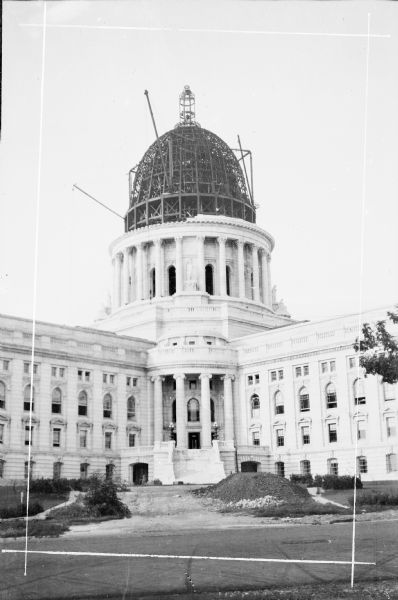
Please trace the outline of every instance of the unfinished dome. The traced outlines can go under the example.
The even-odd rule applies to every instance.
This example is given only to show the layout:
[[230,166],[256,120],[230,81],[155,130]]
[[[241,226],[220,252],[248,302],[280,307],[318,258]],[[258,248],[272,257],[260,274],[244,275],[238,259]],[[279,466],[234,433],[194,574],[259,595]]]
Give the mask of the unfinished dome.
[[213,133],[203,128],[195,121],[194,96],[187,85],[180,97],[180,123],[156,140],[148,149],[137,167],[130,172],[130,204],[125,221],[126,231],[149,225],[174,221],[182,221],[199,214],[220,215],[243,219],[250,222],[255,222],[255,207],[247,187],[244,174],[236,156],[226,143]]

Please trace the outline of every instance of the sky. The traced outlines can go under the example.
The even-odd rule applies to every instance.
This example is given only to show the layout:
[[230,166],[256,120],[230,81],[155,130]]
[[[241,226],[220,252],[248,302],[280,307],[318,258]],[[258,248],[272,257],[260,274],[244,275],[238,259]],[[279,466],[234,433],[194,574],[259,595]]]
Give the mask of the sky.
[[[244,146],[254,153],[254,200],[258,204],[257,223],[276,238],[271,264],[273,281],[294,319],[318,319],[398,303],[398,108],[398,4],[393,2],[309,2],[227,1],[67,1],[47,2],[44,67],[41,169],[39,163],[43,29],[43,2],[5,2],[3,8],[3,117],[0,150],[0,313],[32,318],[64,324],[89,325],[96,319],[112,288],[109,247],[112,240],[123,234],[123,221],[71,188],[76,184],[123,215],[128,207],[128,170],[137,164],[155,138],[143,90],[148,89],[160,135],[178,122],[178,96],[186,83],[196,95],[197,121],[236,148],[238,133]],[[34,304],[35,231],[38,214],[37,296]]]

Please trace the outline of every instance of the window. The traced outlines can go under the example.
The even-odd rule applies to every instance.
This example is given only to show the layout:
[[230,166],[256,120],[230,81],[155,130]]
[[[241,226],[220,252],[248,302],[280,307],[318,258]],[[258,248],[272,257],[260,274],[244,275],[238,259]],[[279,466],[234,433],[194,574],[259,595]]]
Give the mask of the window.
[[87,479],[88,477],[88,469],[89,465],[86,463],[81,463],[80,466],[80,478],[83,479]]
[[62,463],[60,462],[55,462],[53,465],[53,479],[59,479],[61,478],[62,470]]
[[0,478],[1,480],[4,476],[5,465],[5,461],[0,459]]
[[115,374],[103,373],[103,383],[113,385],[115,382]]
[[55,388],[52,393],[52,406],[51,404],[52,413],[58,414],[61,413],[62,405],[62,393],[60,389],[61,388]]
[[156,272],[155,268],[152,268],[149,273],[149,297],[152,298],[156,296]]
[[213,399],[210,399],[210,409],[211,419],[211,423],[215,423],[215,404]]
[[87,416],[88,410],[88,402],[87,393],[83,390],[79,393],[78,398],[78,415],[81,416]]
[[296,377],[301,377],[302,373],[302,371],[301,367],[296,367],[295,369],[295,373]]
[[53,366],[52,368],[51,366],[51,375],[52,377],[56,377],[57,373],[57,368]]
[[137,378],[133,378],[132,383],[133,383],[133,387],[136,387],[137,385],[138,380]]
[[330,364],[330,371],[333,372],[336,370],[336,364],[335,360],[331,360],[329,364]]
[[310,406],[309,395],[307,390],[304,386],[300,391],[299,393],[300,411],[301,412],[305,412],[310,410]]
[[383,382],[384,401],[390,401],[395,400],[395,386],[396,385],[385,382]]
[[170,266],[168,269],[168,281],[169,295],[171,296],[175,294],[176,292],[176,270],[174,266]]
[[338,463],[337,459],[332,458],[327,460],[327,470],[329,475],[333,475],[338,476]]
[[31,460],[30,462],[26,461],[25,460],[24,467],[24,478],[27,479],[33,479],[35,463]]
[[275,414],[284,414],[284,402],[282,394],[279,390],[275,393],[274,397],[275,409]]
[[191,422],[199,422],[200,418],[199,400],[192,398],[188,401],[187,407],[188,421]]
[[349,365],[349,369],[354,369],[354,368],[359,366],[359,363],[357,357],[351,357],[348,359]]
[[310,430],[309,426],[303,426],[301,428],[302,445],[310,444]]
[[0,444],[3,444],[4,442],[4,424],[0,424]]
[[358,421],[357,422],[357,439],[360,440],[366,439],[366,424],[364,420],[360,420]]
[[259,374],[255,374],[255,384],[259,384],[260,380],[260,378]]
[[114,374],[111,374],[109,375],[110,383],[111,384],[113,385],[115,382],[115,376]]
[[132,380],[131,376],[127,376],[126,379],[126,385],[127,387],[131,387],[131,380]]
[[192,390],[196,390],[197,386],[197,384],[196,380],[190,380],[189,383],[189,389]]
[[282,429],[277,429],[276,432],[276,443],[278,447],[284,446],[284,430]]
[[30,426],[26,425],[25,428],[25,434],[24,445],[26,446],[33,445],[33,426]]
[[363,380],[359,378],[354,381],[353,387],[354,397],[354,401],[355,405],[361,405],[366,404],[366,399],[364,389]]
[[5,382],[0,381],[0,409],[5,409],[6,407],[6,387],[4,383]]
[[231,268],[228,266],[226,266],[226,294],[229,296],[231,296]]
[[253,385],[253,375],[248,375],[248,378],[247,379],[248,385]]
[[30,363],[24,362],[24,366],[23,371],[24,369],[24,374],[29,374],[29,369],[30,371],[29,367]]
[[271,371],[270,374],[270,378],[271,382],[276,381],[277,379],[277,372],[275,371]]
[[29,384],[25,387],[24,392],[24,411],[30,411],[31,401],[30,403],[31,395],[32,395],[32,412],[34,411],[34,386],[32,389],[32,394],[31,393],[31,385]]
[[104,395],[103,402],[103,417],[106,418],[112,418],[112,396],[108,393]]
[[259,446],[260,444],[260,434],[257,430],[256,432],[252,432],[252,444],[255,446]]
[[322,362],[321,365],[321,372],[324,373],[328,372],[328,363],[326,362]]
[[366,473],[368,472],[367,459],[365,456],[359,456],[357,459],[357,469],[360,474]]
[[280,461],[279,461],[275,463],[275,472],[278,476],[285,477],[285,467],[284,462]]
[[52,446],[55,447],[60,447],[61,443],[61,429],[59,428],[54,428],[52,432]]
[[9,366],[10,362],[9,360],[3,360],[2,363],[2,367],[4,371],[8,371],[9,370]]
[[107,464],[106,467],[105,472],[105,476],[107,480],[111,480],[113,478],[115,466],[112,464]]
[[391,453],[387,455],[386,456],[386,468],[387,472],[392,472],[397,471],[397,456],[395,453]]
[[329,383],[326,387],[326,405],[328,409],[335,408],[337,407],[337,397],[335,385],[333,383]]
[[129,433],[128,438],[128,446],[131,447],[135,447],[135,438],[136,438],[135,434],[131,433]]
[[79,432],[79,447],[82,448],[87,448],[88,432],[86,429],[80,429]]
[[396,422],[395,417],[390,416],[392,417],[386,417],[386,423],[387,437],[395,437],[396,435]]
[[81,381],[89,382],[90,380],[90,371],[86,371],[81,369],[78,369],[78,380]]
[[195,345],[195,341],[194,340],[190,340],[189,342],[188,340],[188,345]]
[[205,281],[206,291],[209,295],[213,295],[214,293],[213,278],[213,269],[212,265],[208,264],[205,268]]
[[303,374],[304,376],[308,376],[309,374],[309,367],[308,365],[304,365],[303,368]]
[[134,420],[136,415],[135,400],[134,396],[130,396],[127,401],[127,419],[130,420]]
[[33,364],[33,374],[36,375],[38,374],[38,364]]
[[300,463],[300,471],[301,475],[311,475],[311,464],[309,460],[302,460]]
[[295,367],[295,374],[296,378],[298,378],[302,376],[308,376],[309,374],[309,366],[307,365],[302,365],[304,366],[299,366]]
[[260,400],[258,395],[257,394],[253,394],[250,401],[251,405],[251,417],[253,418],[257,418],[259,417],[260,409]]
[[328,433],[329,441],[330,443],[337,442],[337,427],[336,423],[330,423],[332,424],[328,424]]
[[64,378],[65,374],[65,369],[64,367],[60,367],[59,370],[59,376],[60,378]]
[[106,431],[105,434],[105,449],[112,449],[112,432]]
[[107,374],[104,373],[103,376],[103,383],[105,383],[106,385],[108,377]]
[[278,371],[278,379],[281,380],[284,378],[284,373],[283,369],[279,370]]

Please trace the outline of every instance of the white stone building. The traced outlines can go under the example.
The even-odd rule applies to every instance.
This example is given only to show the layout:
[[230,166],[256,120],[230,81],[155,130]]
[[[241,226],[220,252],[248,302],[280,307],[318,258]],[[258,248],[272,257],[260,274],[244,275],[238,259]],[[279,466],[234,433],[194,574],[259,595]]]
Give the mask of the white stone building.
[[[8,316],[0,316],[0,478],[5,481],[27,477],[29,456],[32,477],[85,477],[94,472],[105,472],[136,483],[157,478],[163,482],[214,482],[239,469],[277,472],[282,475],[315,473],[353,474],[356,466],[363,479],[397,479],[396,386],[383,384],[377,376],[364,378],[352,345],[358,333],[358,316],[350,315],[318,322],[297,323],[290,318],[283,303],[277,302],[271,284],[271,257],[274,239],[255,224],[255,210],[245,165],[222,140],[195,122],[193,93],[186,87],[180,97],[181,123],[155,141],[131,175],[129,208],[125,219],[125,233],[110,246],[114,277],[112,309],[91,328],[72,327],[36,322],[34,361],[32,365],[32,321]],[[374,321],[386,317],[386,309],[365,314],[364,321]]]

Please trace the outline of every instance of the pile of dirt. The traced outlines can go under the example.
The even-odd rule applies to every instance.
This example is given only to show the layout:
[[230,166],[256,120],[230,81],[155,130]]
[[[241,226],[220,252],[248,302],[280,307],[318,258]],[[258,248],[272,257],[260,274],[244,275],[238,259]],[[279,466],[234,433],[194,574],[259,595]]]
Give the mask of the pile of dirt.
[[304,488],[291,482],[284,478],[270,473],[238,473],[230,475],[213,486],[207,488],[205,495],[209,497],[214,498],[226,503],[235,502],[242,500],[252,500],[267,496],[271,496],[277,500],[290,503],[304,502],[310,498],[308,491]]

